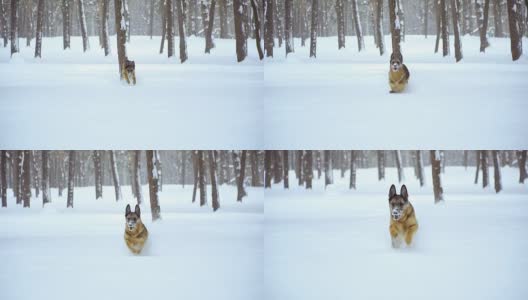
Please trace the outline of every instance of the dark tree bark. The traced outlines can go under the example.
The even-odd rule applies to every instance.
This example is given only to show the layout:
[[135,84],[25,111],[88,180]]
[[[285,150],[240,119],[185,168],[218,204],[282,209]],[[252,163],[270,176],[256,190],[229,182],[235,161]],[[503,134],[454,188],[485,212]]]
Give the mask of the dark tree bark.
[[502,9],[501,4],[502,0],[494,0],[494,10],[493,8],[494,16],[494,27],[495,32],[494,36],[497,37],[504,37],[503,26],[502,21]]
[[380,53],[380,55],[383,55],[385,51],[384,37],[383,30],[383,0],[377,0],[376,9],[376,28],[375,35],[378,46]]
[[521,150],[523,151],[517,151],[518,164],[519,170],[519,183],[525,184],[524,183],[525,179],[528,178],[528,176],[526,168],[526,164],[527,152],[526,150]]
[[247,151],[243,150],[242,152],[241,150],[240,163],[240,170],[238,180],[238,186],[237,201],[242,201],[242,198],[246,196],[247,194],[244,187],[245,176],[246,160]]
[[156,165],[155,154],[153,150],[147,150],[146,153],[147,166],[147,170],[149,186],[149,192],[151,211],[152,217],[152,221],[156,221],[156,220],[161,218],[160,213],[160,209],[158,195],[159,184],[158,182],[160,173]]
[[301,186],[304,184],[303,167],[305,166],[303,165],[304,159],[303,160],[304,151],[302,150],[297,150],[296,153],[296,173],[298,181],[298,185]]
[[68,49],[70,48],[71,26],[71,12],[70,1],[68,0],[62,0],[63,31],[63,49]]
[[284,188],[287,189],[289,188],[289,155],[288,150],[283,150],[282,156],[283,162],[283,168],[282,166],[283,172],[283,180]]
[[351,0],[352,12],[354,19],[355,31],[358,43],[358,51],[362,51],[364,48],[364,40],[360,20],[358,7],[357,0]]
[[78,12],[80,24],[81,34],[83,42],[83,51],[85,52],[90,48],[86,24],[86,20],[84,6],[83,0],[78,0],[78,8],[79,8]]
[[480,160],[482,172],[482,184],[483,188],[486,188],[489,184],[489,172],[487,155],[487,151],[485,150],[481,150],[480,153]]
[[522,21],[521,12],[521,0],[507,0],[509,25],[510,34],[511,48],[512,60],[515,61],[519,59],[522,54],[522,34],[520,29]]
[[417,176],[419,180],[421,188],[422,187],[423,187],[425,183],[424,167],[423,166],[422,152],[419,150],[416,151]]
[[264,41],[266,56],[269,57],[273,57],[274,37],[274,0],[263,0],[264,8]]
[[9,29],[7,14],[8,9],[7,8],[8,4],[8,0],[0,0],[0,23],[3,25],[1,35],[3,40],[3,44],[4,48],[7,47],[9,36],[8,27]]
[[243,22],[244,22],[244,17],[243,13],[245,10],[245,5],[247,5],[246,0],[233,0],[234,20],[236,47],[237,61],[240,62],[244,60],[247,56],[247,42],[246,35]]
[[102,161],[101,152],[97,150],[93,150],[94,169],[95,183],[96,199],[98,199],[102,198],[103,194],[102,186],[103,186],[102,168],[101,159]]
[[200,206],[206,205],[207,203],[207,193],[205,181],[205,159],[203,151],[199,150],[201,151],[197,151],[198,174],[198,184],[200,192]]
[[494,170],[494,185],[496,193],[498,193],[502,190],[501,173],[500,165],[499,160],[499,152],[494,150],[495,151],[492,151]]
[[352,189],[356,189],[356,176],[357,178],[356,171],[356,152],[355,150],[351,150],[350,153],[350,179],[349,188]]
[[440,4],[441,26],[442,48],[442,52],[444,57],[448,55],[449,55],[449,40],[448,23],[447,19],[448,13],[447,4],[446,0],[440,0]]
[[451,0],[452,15],[453,21],[453,27],[455,42],[454,40],[455,52],[455,56],[456,62],[458,62],[463,58],[462,51],[462,47],[460,35],[460,30],[459,21],[460,17],[459,8],[459,0]]
[[380,181],[385,178],[385,153],[383,150],[379,150],[377,151],[378,173],[378,180]]
[[30,207],[31,191],[31,184],[30,163],[31,159],[30,155],[30,151],[24,149],[23,154],[22,167],[21,186],[22,199],[23,203],[23,207]]
[[[187,48],[186,36],[187,36],[185,19],[185,15],[183,7],[184,3],[185,0],[176,0],[177,12],[178,19],[179,41],[180,59],[181,63],[183,63],[188,59]],[[214,43],[213,46],[214,48]]]
[[399,183],[400,183],[405,180],[404,173],[404,171],[402,163],[401,153],[399,150],[395,150],[394,154],[395,156],[395,160],[398,173],[398,179]]
[[109,12],[109,0],[102,0],[102,46],[104,50],[105,56],[108,56],[111,52],[111,48],[109,38],[108,28]]
[[440,177],[441,170],[442,154],[437,150],[431,150],[430,153],[431,164],[432,174],[433,188],[435,204],[444,200],[443,197],[443,190],[441,182],[441,175]]
[[324,162],[325,182],[325,187],[331,184],[333,184],[333,169],[332,164],[331,151],[329,150],[324,150]]
[[208,16],[209,18],[207,26],[206,35],[206,42],[205,53],[210,53],[210,50],[215,47],[212,34],[214,26],[214,16],[215,12],[216,0],[211,0],[209,13]]
[[464,150],[464,161],[463,163],[466,170],[468,166],[468,152],[470,151]]
[[260,61],[264,58],[264,54],[261,45],[261,36],[260,31],[261,33],[261,27],[259,14],[257,5],[256,0],[250,0],[251,2],[252,9],[253,13],[253,17],[255,29],[255,33],[256,45],[259,56]]
[[476,157],[476,170],[474,184],[477,184],[478,182],[479,175],[481,163],[481,152],[479,151],[475,151]]
[[284,18],[285,26],[284,32],[285,36],[286,52],[286,56],[290,53],[294,52],[293,31],[293,0],[285,0],[285,11],[284,9],[285,14]]
[[10,6],[11,18],[10,30],[11,56],[14,54],[19,52],[18,30],[18,16],[19,4],[19,0],[11,0]]
[[122,196],[120,183],[119,179],[119,175],[117,170],[117,166],[115,156],[115,152],[113,151],[109,151],[111,168],[112,170],[112,174],[115,192],[115,196],[116,200],[117,201],[121,200]]
[[50,193],[49,169],[49,151],[45,150],[43,150],[41,155],[42,161],[42,194],[43,206],[46,204],[51,202]]
[[318,4],[318,0],[312,0],[311,20],[311,24],[310,45],[310,57],[316,57],[317,35],[317,29],[319,25],[318,22],[318,13],[319,9]]
[[217,186],[217,174],[216,170],[217,168],[216,155],[216,151],[208,151],[211,182],[212,194],[212,201],[213,211],[217,211],[220,207],[219,200],[219,194]]
[[[489,45],[487,38],[487,28],[488,18],[489,0],[475,0],[475,9],[477,21],[478,26],[480,35],[480,52],[485,52],[485,50]],[[482,1],[485,1],[485,4],[483,5]]]
[[5,150],[1,150],[0,153],[0,175],[1,195],[2,207],[7,207],[7,151]]
[[140,205],[142,204],[143,200],[141,184],[141,166],[140,159],[141,151],[137,150],[134,151],[133,174],[133,183],[132,183],[135,187],[135,196],[137,200],[137,204]]
[[220,37],[221,39],[225,39],[229,38],[228,29],[227,5],[227,0],[220,0],[219,14],[220,20]]
[[274,183],[280,183],[282,179],[281,160],[281,155],[280,151],[276,150],[275,149],[272,153],[273,169],[274,179]]
[[436,30],[435,52],[436,53],[438,53],[440,40],[442,24],[441,23],[441,11],[440,0],[435,0],[434,3],[435,10]]
[[68,186],[67,203],[67,207],[69,207],[73,208],[74,187],[75,166],[76,155],[75,151],[71,150],[70,152],[69,150],[68,169]]
[[274,20],[276,25],[275,32],[276,35],[278,40],[278,44],[279,48],[282,47],[283,33],[283,28],[282,24],[281,11],[279,8],[278,2],[276,2],[280,0],[272,0],[274,4],[275,18]]
[[198,178],[199,174],[198,165],[198,157],[197,152],[199,151],[193,151],[192,153],[192,157],[194,177],[194,181],[192,198],[192,202],[194,203],[196,199],[196,194],[198,186]]
[[264,166],[265,170],[265,188],[271,188],[272,173],[271,162],[272,150],[265,150]]
[[20,150],[19,151],[15,151],[15,159],[14,168],[15,172],[14,172],[13,176],[15,179],[14,189],[14,194],[16,198],[16,204],[22,204],[23,195],[22,189],[23,181],[23,177],[22,179],[24,172],[23,167],[24,155],[24,151]]
[[168,20],[167,13],[167,0],[162,0],[160,1],[161,9],[161,15],[162,21],[161,19],[162,32],[161,37],[160,48],[159,53],[162,54],[164,50],[165,40],[167,36],[167,25],[168,27],[167,20]]
[[254,188],[255,187],[261,186],[259,174],[258,163],[258,151],[254,150],[252,150],[251,152],[250,150],[251,170],[251,184]]
[[43,0],[38,0],[37,9],[37,23],[35,45],[35,57],[41,57],[42,41],[43,27],[44,15],[44,11],[45,1]]
[[397,13],[396,0],[389,0],[389,8],[390,26],[392,41],[392,52],[394,53],[399,52],[397,53],[401,52],[400,44],[401,38],[401,30],[399,17]]
[[[181,151],[181,183],[183,189],[185,185],[186,169],[186,151]],[[217,153],[216,155],[215,153],[215,161],[216,159]],[[223,182],[222,183],[221,179],[219,183],[222,184]],[[221,171],[220,173],[222,173]]]
[[125,79],[124,78],[123,67],[125,62],[125,58],[127,57],[126,47],[127,29],[128,25],[126,25],[127,22],[124,16],[123,0],[115,0],[114,4],[115,8],[115,21],[116,29],[117,47],[118,53],[119,71],[121,80]]
[[312,150],[306,150],[303,156],[304,160],[304,171],[305,185],[306,189],[312,189],[313,171],[313,154]]
[[337,27],[338,45],[338,49],[344,48],[345,46],[345,38],[346,34],[345,29],[345,24],[344,7],[343,0],[336,0],[335,9],[336,9]]
[[173,56],[174,56],[175,51],[174,42],[174,12],[173,1],[171,0],[167,0],[165,5],[166,13],[166,28],[167,50],[167,54],[169,58]]

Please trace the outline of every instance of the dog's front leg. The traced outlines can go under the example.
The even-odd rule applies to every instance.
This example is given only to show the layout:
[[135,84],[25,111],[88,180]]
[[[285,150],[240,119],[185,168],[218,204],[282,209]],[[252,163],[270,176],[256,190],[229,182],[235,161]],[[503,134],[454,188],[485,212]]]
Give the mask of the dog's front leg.
[[398,237],[398,233],[399,233],[397,226],[391,224],[389,230],[390,228],[391,240],[393,249],[394,248],[399,248],[401,243],[401,241]]
[[410,245],[412,243],[413,237],[416,232],[418,228],[418,224],[412,224],[407,228],[407,232],[405,237],[405,241],[407,245]]

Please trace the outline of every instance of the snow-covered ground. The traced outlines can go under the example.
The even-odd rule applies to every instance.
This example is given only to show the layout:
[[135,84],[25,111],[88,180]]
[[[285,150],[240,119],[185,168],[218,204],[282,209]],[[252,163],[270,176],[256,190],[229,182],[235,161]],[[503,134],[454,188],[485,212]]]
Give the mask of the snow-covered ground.
[[421,189],[410,168],[406,169],[406,184],[420,225],[413,248],[391,249],[389,230],[388,192],[391,183],[398,184],[395,168],[387,169],[385,181],[377,182],[377,169],[358,169],[357,191],[348,190],[348,177],[340,180],[338,172],[333,175],[337,182],[324,190],[323,180],[314,181],[314,190],[307,191],[294,185],[290,190],[284,190],[280,184],[265,192],[265,257],[266,299],[282,300],[357,299],[467,299],[528,299],[528,293],[528,243],[526,231],[528,227],[528,185],[518,184],[518,169],[506,168],[502,170],[504,190],[497,195],[491,186],[483,191],[481,185],[473,185],[474,168],[446,167],[443,179],[446,203],[434,205],[431,185],[430,168],[426,168],[427,186]]
[[[126,203],[134,203],[129,186],[122,186],[126,200],[115,202],[112,186],[104,187],[104,198],[96,201],[94,188],[75,188],[74,209],[66,209],[66,192],[62,198],[58,198],[56,189],[52,190],[53,202],[42,209],[41,199],[32,199],[31,208],[27,209],[17,206],[9,191],[8,208],[0,208],[0,256],[2,263],[0,270],[0,299],[165,299],[169,296],[175,299],[262,299],[263,267],[263,189],[248,188],[248,197],[241,203],[236,203],[236,188],[231,186],[220,186],[221,209],[213,214],[211,206],[200,208],[198,203],[191,204],[192,186],[186,186],[183,190],[180,186],[164,185],[160,200],[162,220],[152,223],[148,200],[142,205],[142,219],[148,228],[150,244],[145,248],[146,252],[139,256],[131,255],[124,243],[123,236],[125,223],[124,214]],[[144,195],[148,195],[148,186],[143,186]]]
[[[137,86],[131,87],[121,83],[118,74],[116,40],[112,35],[112,55],[105,57],[103,50],[99,48],[97,37],[90,37],[91,51],[82,53],[82,41],[80,37],[72,37],[72,50],[62,51],[62,37],[43,39],[42,59],[34,59],[34,47],[26,47],[21,39],[21,53],[10,59],[9,47],[0,49],[0,127],[10,129],[3,130],[0,140],[0,148],[77,149],[112,148],[129,149],[144,148],[169,149],[228,148],[260,148],[262,144],[261,124],[263,116],[262,102],[259,96],[263,90],[263,71],[255,47],[249,47],[249,57],[242,63],[236,64],[235,41],[215,39],[216,47],[211,54],[204,54],[205,41],[201,38],[188,38],[189,60],[181,65],[178,56],[168,59],[166,52],[159,54],[160,37],[133,36],[127,49],[129,58],[136,63]],[[172,138],[166,138],[169,131]],[[121,137],[116,140],[117,132]]]
[[[300,47],[300,40],[295,40],[295,52],[285,58],[284,47],[275,49],[275,58],[259,61],[253,40],[248,41],[249,58],[242,63],[235,63],[235,41],[216,39],[216,47],[211,54],[204,54],[204,39],[192,37],[188,41],[189,61],[180,65],[178,56],[168,60],[165,54],[159,54],[159,37],[133,36],[128,48],[129,57],[136,62],[138,86],[130,87],[120,83],[117,74],[115,37],[111,38],[113,54],[105,58],[96,37],[91,38],[91,50],[83,54],[80,37],[72,37],[72,50],[63,51],[61,37],[43,39],[43,59],[33,59],[34,49],[21,43],[21,53],[10,59],[9,48],[0,48],[0,128],[6,128],[0,138],[0,148],[69,149],[120,148],[195,149],[199,148],[236,149],[393,149],[429,148],[452,149],[499,149],[528,148],[528,141],[525,137],[528,85],[528,56],[524,55],[516,62],[511,61],[509,39],[490,38],[491,45],[484,54],[479,53],[479,37],[463,37],[464,60],[455,64],[453,56],[445,57],[433,53],[434,37],[408,36],[402,45],[405,62],[411,71],[410,86],[404,94],[388,94],[387,72],[390,53],[380,56],[370,35],[365,38],[366,50],[358,54],[354,37],[347,37],[347,49],[337,50],[337,37],[318,38],[317,59],[309,59],[308,47]],[[524,39],[524,52],[528,54],[528,40]],[[387,50],[391,39],[386,35]]]
[[[347,37],[347,48],[337,51],[337,37],[317,38],[317,59],[309,59],[309,45],[300,48],[300,41],[295,39],[295,52],[285,58],[283,49],[275,48],[276,57],[272,60],[267,60],[264,67],[265,89],[265,146],[269,149],[391,149],[396,147],[400,149],[502,149],[527,148],[526,125],[528,83],[528,39],[523,39],[524,54],[517,62],[511,62],[510,39],[490,38],[490,45],[485,54],[479,52],[479,37],[466,36],[462,38],[464,59],[456,64],[453,55],[444,58],[441,53],[434,54],[435,37],[407,36],[402,46],[404,61],[411,73],[408,89],[403,94],[390,94],[388,84],[390,50],[381,57],[370,35],[365,39],[366,51],[358,53],[355,37]],[[385,36],[386,49],[390,49],[390,36]]]

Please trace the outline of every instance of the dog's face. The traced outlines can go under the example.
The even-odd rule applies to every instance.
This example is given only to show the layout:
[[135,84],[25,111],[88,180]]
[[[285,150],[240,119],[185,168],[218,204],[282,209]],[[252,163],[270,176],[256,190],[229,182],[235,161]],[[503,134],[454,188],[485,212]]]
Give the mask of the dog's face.
[[408,194],[406,186],[402,184],[401,190],[399,196],[396,192],[396,186],[392,185],[389,192],[389,203],[391,216],[393,220],[398,221],[402,217],[405,207],[409,204],[408,198]]
[[135,229],[138,224],[141,223],[140,214],[140,209],[139,205],[136,204],[134,213],[133,211],[132,213],[131,210],[129,203],[126,208],[125,216],[126,220],[126,229],[131,231]]
[[402,66],[403,62],[403,58],[401,54],[402,53],[396,52],[391,54],[390,63],[390,67],[392,71],[397,72]]
[[135,71],[135,62],[133,61],[128,60],[128,58],[125,58],[125,70],[129,73],[131,73]]

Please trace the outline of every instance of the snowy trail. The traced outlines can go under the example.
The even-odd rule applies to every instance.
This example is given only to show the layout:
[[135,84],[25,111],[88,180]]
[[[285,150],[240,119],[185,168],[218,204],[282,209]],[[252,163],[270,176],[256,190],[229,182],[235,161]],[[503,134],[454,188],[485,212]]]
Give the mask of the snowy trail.
[[[471,186],[475,169],[447,168],[444,184],[446,203],[439,205],[433,205],[431,186],[420,189],[415,179],[406,181],[420,227],[413,248],[392,249],[388,232],[389,216],[387,196],[390,183],[397,183],[396,169],[388,169],[386,182],[377,182],[377,170],[358,170],[358,191],[348,191],[348,182],[335,173],[338,182],[324,191],[321,181],[316,181],[313,191],[304,192],[295,187],[288,192],[277,186],[266,192],[265,257],[266,298],[275,300],[296,299],[475,299],[525,299],[528,294],[525,278],[528,274],[528,244],[525,231],[528,225],[527,187],[516,183],[517,169],[503,169],[504,190],[497,196],[491,188],[484,190],[479,186]],[[412,169],[407,169],[407,174],[412,174]],[[426,167],[426,174],[430,174],[430,169]]]
[[[0,210],[0,256],[4,262],[0,272],[0,278],[3,288],[0,294],[1,299],[36,299],[45,291],[45,299],[146,299],[163,298],[167,295],[184,299],[262,299],[263,267],[263,205],[262,192],[257,189],[248,189],[249,198],[244,198],[244,203],[237,203],[235,199],[236,189],[229,186],[220,186],[222,209],[213,214],[210,207],[199,207],[198,203],[191,204],[192,185],[184,189],[166,184],[161,195],[162,220],[152,224],[147,203],[143,205],[142,218],[149,231],[149,244],[142,255],[134,256],[127,250],[123,239],[125,202],[115,203],[112,187],[105,187],[106,198],[95,201],[93,187],[76,189],[75,209],[65,209],[65,198],[58,198],[53,189],[53,203],[42,209],[38,199],[33,199],[31,208],[26,210],[16,205],[14,199],[9,198],[8,208]],[[22,289],[19,282],[27,282],[31,285]],[[143,186],[145,193],[149,187]],[[122,188],[129,191],[129,187]]]

